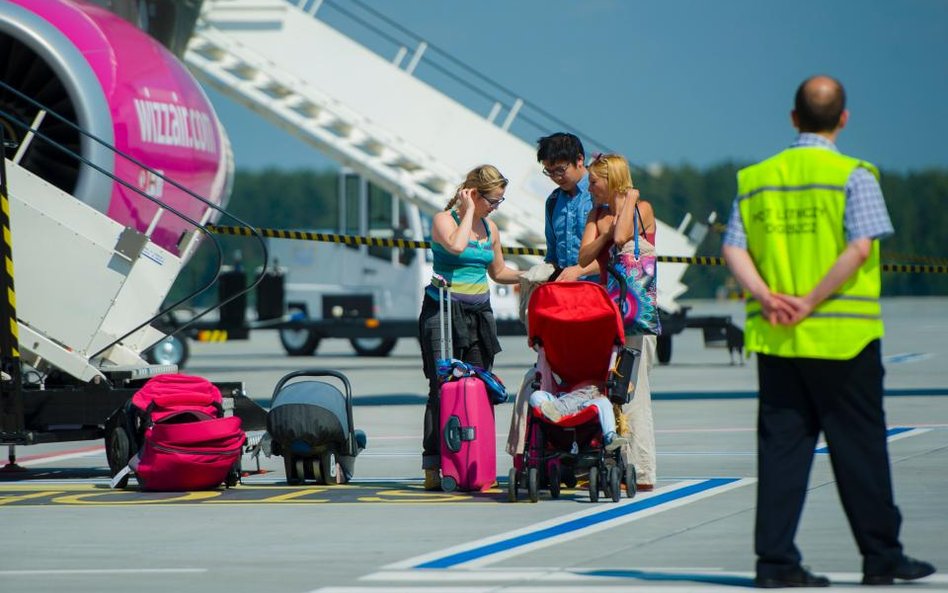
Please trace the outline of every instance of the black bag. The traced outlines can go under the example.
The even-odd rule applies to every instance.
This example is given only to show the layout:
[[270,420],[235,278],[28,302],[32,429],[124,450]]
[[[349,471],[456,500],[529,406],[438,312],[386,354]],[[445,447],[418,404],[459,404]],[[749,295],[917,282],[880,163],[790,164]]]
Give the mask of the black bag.
[[642,353],[637,349],[625,346],[618,352],[615,363],[610,370],[607,385],[607,390],[610,401],[619,405],[629,404],[634,395],[636,386],[635,382]]

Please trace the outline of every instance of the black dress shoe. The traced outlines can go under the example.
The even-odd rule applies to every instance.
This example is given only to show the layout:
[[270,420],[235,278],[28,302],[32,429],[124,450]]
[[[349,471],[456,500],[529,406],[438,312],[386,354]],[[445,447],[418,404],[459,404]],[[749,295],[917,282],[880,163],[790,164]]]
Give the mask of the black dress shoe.
[[936,571],[935,567],[930,563],[914,559],[904,555],[897,565],[889,572],[881,574],[864,574],[862,584],[867,585],[892,585],[895,579],[908,580],[914,580],[926,577],[932,574]]
[[830,586],[830,582],[827,577],[820,575],[814,575],[801,565],[792,569],[770,576],[764,576],[758,575],[754,581],[755,586],[759,588],[809,587],[826,587]]

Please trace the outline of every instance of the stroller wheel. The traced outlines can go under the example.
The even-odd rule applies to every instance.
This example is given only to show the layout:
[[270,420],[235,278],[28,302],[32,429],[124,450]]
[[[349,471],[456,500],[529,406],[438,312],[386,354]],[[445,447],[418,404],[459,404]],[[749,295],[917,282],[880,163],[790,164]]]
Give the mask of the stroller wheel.
[[551,499],[558,499],[560,495],[560,464],[557,462],[551,462],[548,466],[548,476],[550,493]]
[[599,501],[599,469],[596,465],[589,468],[588,481],[588,485],[590,501],[594,503]]
[[312,480],[319,482],[320,480],[318,459],[312,458],[303,459],[303,476],[304,480]]
[[636,493],[636,474],[634,466],[630,463],[625,465],[625,477],[626,491],[628,498],[633,498]]
[[516,468],[511,468],[508,474],[508,481],[507,485],[508,501],[511,502],[517,502],[518,498],[518,481],[519,477]]
[[295,460],[291,454],[286,454],[284,457],[284,467],[287,485],[294,485],[299,484],[301,480],[297,473]]
[[569,489],[574,489],[577,485],[577,479],[575,471],[572,467],[562,466],[561,464],[561,480],[563,484]]
[[538,502],[539,496],[539,475],[538,468],[532,466],[528,471],[528,494],[531,502]]
[[618,466],[611,466],[608,472],[609,480],[609,488],[611,497],[614,503],[620,500],[622,494],[621,485],[621,472]]

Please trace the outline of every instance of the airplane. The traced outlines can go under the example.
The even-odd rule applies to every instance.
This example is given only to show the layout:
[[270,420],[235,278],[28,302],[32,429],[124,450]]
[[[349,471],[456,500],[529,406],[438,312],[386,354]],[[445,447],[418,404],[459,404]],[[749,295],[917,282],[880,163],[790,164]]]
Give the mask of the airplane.
[[[164,208],[109,177],[109,173],[201,223],[217,221],[218,212],[153,173],[157,171],[218,206],[226,206],[235,167],[227,135],[204,91],[181,62],[158,41],[112,11],[89,2],[62,0],[9,0],[0,10],[0,55],[7,56],[3,82],[71,120],[75,125],[134,160],[121,158],[94,139],[48,115],[36,128],[45,135],[83,158],[72,158],[48,143],[33,139],[20,157],[19,164],[121,224],[134,228],[171,253],[181,254],[183,235],[194,228],[186,221],[168,214]],[[33,123],[40,110],[21,96],[4,89],[0,90],[0,109],[27,124]],[[6,139],[16,146],[23,145],[29,130],[0,115]],[[13,159],[17,149],[7,147],[5,155]]]

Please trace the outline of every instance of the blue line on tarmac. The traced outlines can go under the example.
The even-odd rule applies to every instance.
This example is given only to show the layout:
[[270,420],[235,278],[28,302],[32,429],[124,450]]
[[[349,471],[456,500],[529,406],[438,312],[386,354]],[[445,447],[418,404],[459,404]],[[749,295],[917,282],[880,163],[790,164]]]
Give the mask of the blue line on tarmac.
[[[684,391],[666,392],[658,391],[652,393],[652,400],[699,400],[750,399],[755,399],[758,395],[757,391],[713,392],[707,391]],[[948,388],[913,388],[911,389],[888,389],[883,393],[887,397],[918,396],[948,396]]]
[[714,478],[664,494],[658,494],[643,500],[576,519],[567,522],[468,550],[425,562],[414,567],[445,569],[480,558],[562,535],[569,532],[586,528],[624,516],[639,512],[712,489],[736,482],[738,478]]
[[[894,436],[911,431],[916,429],[910,427],[895,427],[887,429],[887,439],[890,439]],[[815,451],[815,453],[820,454],[828,454],[828,449],[827,445],[822,447],[818,447]]]

